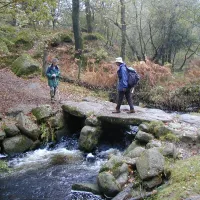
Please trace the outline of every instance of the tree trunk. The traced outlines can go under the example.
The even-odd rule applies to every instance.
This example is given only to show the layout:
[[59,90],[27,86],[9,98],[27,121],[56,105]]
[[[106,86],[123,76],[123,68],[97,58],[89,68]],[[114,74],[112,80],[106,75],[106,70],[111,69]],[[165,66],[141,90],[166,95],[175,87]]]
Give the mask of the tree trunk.
[[82,49],[82,41],[80,29],[79,20],[79,11],[80,13],[79,6],[79,0],[73,0],[72,3],[72,16],[73,28],[75,43],[75,49],[76,51]]
[[42,76],[45,76],[46,75],[47,61],[48,53],[47,46],[45,43],[43,53],[43,59],[42,72]]
[[92,33],[92,18],[91,11],[90,0],[85,0],[86,14],[87,29],[88,34],[89,33]]
[[121,6],[121,35],[122,39],[121,44],[121,56],[123,60],[125,60],[125,56],[126,44],[126,29],[125,14],[125,4],[124,0],[120,0]]

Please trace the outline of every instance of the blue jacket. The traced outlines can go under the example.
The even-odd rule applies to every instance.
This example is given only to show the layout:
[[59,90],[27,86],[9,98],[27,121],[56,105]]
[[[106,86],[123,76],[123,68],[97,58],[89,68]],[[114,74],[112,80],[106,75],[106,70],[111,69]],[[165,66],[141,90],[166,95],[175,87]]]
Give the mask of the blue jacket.
[[[57,87],[59,83],[60,70],[59,70],[58,66],[54,66],[56,67],[54,69],[52,65],[50,66],[49,66],[46,72],[46,76],[48,77],[48,85],[51,87]],[[52,74],[56,74],[56,77],[52,77]]]
[[118,91],[123,91],[123,88],[128,88],[128,74],[125,63],[122,63],[122,65],[121,63],[117,72],[119,81],[118,82]]

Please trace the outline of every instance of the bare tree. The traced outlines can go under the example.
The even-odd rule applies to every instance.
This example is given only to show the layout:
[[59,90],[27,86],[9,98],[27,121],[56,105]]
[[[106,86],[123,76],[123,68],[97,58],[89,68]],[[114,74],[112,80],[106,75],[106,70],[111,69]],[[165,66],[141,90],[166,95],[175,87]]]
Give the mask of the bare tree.
[[87,27],[87,31],[88,33],[92,33],[92,14],[91,9],[90,0],[85,0],[85,4],[86,10],[85,8],[86,13],[86,17]]
[[125,13],[125,2],[124,0],[120,0],[121,8],[121,39],[122,37],[121,42],[121,52],[120,54],[123,59],[124,60],[125,60],[126,48],[126,28]]
[[79,0],[73,0],[72,3],[72,16],[73,28],[75,43],[75,50],[77,51],[81,49],[82,49],[82,41],[80,29],[79,16],[79,15],[80,10],[79,9],[80,5]]

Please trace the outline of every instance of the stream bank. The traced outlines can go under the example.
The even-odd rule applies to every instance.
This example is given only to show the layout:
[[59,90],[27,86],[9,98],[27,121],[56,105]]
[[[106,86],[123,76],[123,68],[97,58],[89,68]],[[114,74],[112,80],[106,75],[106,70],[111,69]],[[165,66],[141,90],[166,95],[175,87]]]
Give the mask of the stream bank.
[[[25,137],[29,140],[35,141],[40,140],[50,141],[54,138],[59,142],[64,137],[68,137],[73,133],[77,133],[76,142],[72,143],[73,148],[65,144],[63,149],[57,148],[54,142],[49,149],[41,149],[42,143],[33,151],[31,151],[31,146],[21,149],[15,153],[28,152],[19,157],[9,162],[11,167],[23,166],[23,163],[30,163],[25,168],[36,165],[38,170],[33,169],[26,171],[24,175],[29,177],[24,185],[29,184],[35,180],[45,183],[46,187],[53,181],[52,176],[58,172],[58,183],[56,183],[55,188],[62,184],[61,190],[59,194],[61,199],[64,198],[63,192],[68,191],[66,195],[71,195],[71,189],[78,179],[79,184],[88,182],[99,186],[99,193],[104,197],[109,196],[117,199],[126,188],[127,183],[132,182],[138,190],[138,186],[145,184],[147,191],[158,187],[164,183],[169,177],[165,175],[165,160],[169,157],[173,159],[180,159],[185,158],[194,154],[199,155],[199,116],[185,114],[179,115],[175,113],[170,114],[158,109],[151,109],[135,107],[136,113],[132,115],[126,114],[127,106],[122,106],[122,112],[118,115],[110,113],[115,109],[115,104],[93,100],[84,99],[84,101],[76,102],[66,101],[62,103],[62,111],[52,109],[50,105],[44,105],[32,109],[31,113],[21,113],[11,117],[18,122],[14,125],[10,126],[10,120],[2,119],[2,123],[5,131],[2,135],[3,153],[13,154],[14,150],[5,146],[5,141],[9,141],[17,137]],[[16,181],[18,186],[23,176],[11,174],[11,175],[2,179],[7,187],[2,188],[8,196],[12,193],[8,183],[12,179]],[[111,143],[108,149],[101,147],[102,141],[117,141],[113,144]],[[51,199],[48,192],[43,193],[42,185],[39,185],[39,194]],[[92,163],[85,158],[92,152],[96,157]],[[131,189],[131,193],[125,194],[134,197],[139,196],[138,192],[134,193]],[[108,156],[104,157],[102,152],[111,150],[112,153]],[[125,138],[129,138],[134,134],[130,141],[124,141]],[[80,193],[73,193],[75,200]],[[33,162],[29,162],[36,157],[40,159]],[[191,148],[182,148],[182,143]],[[109,186],[104,186],[104,179],[109,184]],[[34,124],[27,127],[27,121]],[[129,126],[129,134],[124,134]],[[71,140],[68,138],[64,143],[68,143]],[[47,182],[42,179],[48,176]],[[35,175],[39,172],[39,180]],[[73,196],[64,196],[70,199]],[[67,173],[72,179],[66,177]],[[40,158],[39,154],[45,154]],[[146,170],[144,162],[147,162]],[[56,170],[52,164],[56,164]],[[134,176],[137,172],[140,176]],[[80,189],[81,185],[75,186]],[[17,145],[19,140],[15,140]],[[118,150],[112,150],[113,147]],[[63,170],[65,174],[63,179]],[[36,191],[35,186],[32,187]],[[43,166],[40,169],[39,165]]]

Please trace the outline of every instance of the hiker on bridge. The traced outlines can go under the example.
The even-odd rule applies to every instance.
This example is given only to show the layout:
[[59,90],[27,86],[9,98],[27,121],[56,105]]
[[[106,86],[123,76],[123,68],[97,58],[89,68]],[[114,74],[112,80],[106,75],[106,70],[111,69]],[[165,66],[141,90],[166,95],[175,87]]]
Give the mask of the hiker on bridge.
[[125,96],[128,103],[130,107],[130,111],[127,112],[130,113],[135,113],[131,92],[131,89],[128,84],[128,73],[126,65],[123,61],[121,57],[117,57],[115,62],[118,67],[119,67],[117,73],[119,81],[118,82],[118,98],[117,103],[116,110],[111,113],[120,113],[120,107],[122,103],[124,96]]

